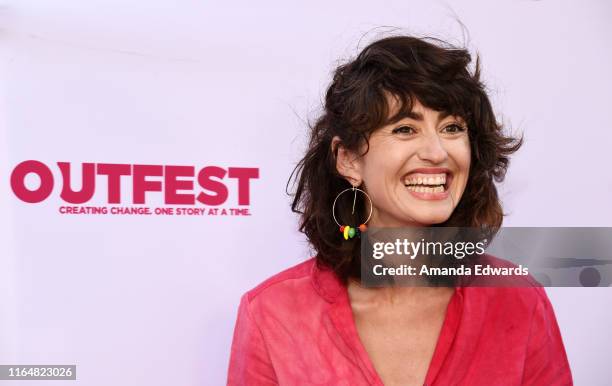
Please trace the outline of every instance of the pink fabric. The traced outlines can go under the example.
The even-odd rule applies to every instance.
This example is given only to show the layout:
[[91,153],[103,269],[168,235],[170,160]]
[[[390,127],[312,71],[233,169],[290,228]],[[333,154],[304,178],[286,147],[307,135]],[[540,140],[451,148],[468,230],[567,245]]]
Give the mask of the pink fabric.
[[[228,373],[228,385],[383,385],[372,364],[359,338],[353,318],[347,291],[332,271],[319,268],[312,258],[270,278],[242,296],[235,327]],[[553,309],[544,290],[537,287],[511,288],[456,287],[447,309],[446,316],[426,378],[425,385],[545,385],[573,385],[569,364]]]

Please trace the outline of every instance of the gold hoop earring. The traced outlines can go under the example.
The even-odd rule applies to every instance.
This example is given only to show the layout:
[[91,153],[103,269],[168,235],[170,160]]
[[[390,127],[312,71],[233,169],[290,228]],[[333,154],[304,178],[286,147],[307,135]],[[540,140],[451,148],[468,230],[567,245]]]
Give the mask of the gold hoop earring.
[[[348,188],[342,191],[338,194],[334,200],[332,207],[332,215],[334,220],[339,227],[340,231],[346,241],[347,239],[356,237],[354,236],[360,237],[361,233],[366,232],[367,228],[367,223],[370,219],[372,214],[373,205],[371,199],[368,194],[364,191],[354,186],[352,188]],[[339,223],[336,217],[335,212],[335,208],[337,200],[340,196],[349,191],[354,191],[354,196],[352,209],[352,213],[354,215],[357,192],[361,192],[368,200],[370,204],[370,210],[367,219],[357,227],[353,227],[349,225],[343,225]]]

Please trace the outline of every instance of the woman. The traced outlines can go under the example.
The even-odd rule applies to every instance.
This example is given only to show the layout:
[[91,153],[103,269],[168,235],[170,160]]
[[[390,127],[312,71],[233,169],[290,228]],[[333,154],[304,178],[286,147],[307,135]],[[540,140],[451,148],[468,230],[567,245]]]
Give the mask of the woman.
[[560,332],[549,300],[542,288],[400,287],[367,288],[360,284],[360,239],[339,232],[336,217],[347,223],[355,218],[354,229],[368,217],[370,209],[364,200],[355,206],[356,194],[338,195],[348,188],[359,187],[371,200],[371,216],[367,226],[386,227],[459,226],[501,226],[503,213],[493,181],[502,182],[509,162],[508,157],[520,147],[522,140],[504,136],[479,78],[478,59],[472,73],[467,69],[471,59],[469,53],[438,40],[401,36],[381,39],[367,46],[354,60],[337,68],[326,95],[324,112],[312,129],[309,150],[296,168],[299,178],[292,209],[301,214],[301,227],[316,252],[316,256],[268,279],[242,297],[234,333],[228,376],[229,385],[571,385],[572,379]]

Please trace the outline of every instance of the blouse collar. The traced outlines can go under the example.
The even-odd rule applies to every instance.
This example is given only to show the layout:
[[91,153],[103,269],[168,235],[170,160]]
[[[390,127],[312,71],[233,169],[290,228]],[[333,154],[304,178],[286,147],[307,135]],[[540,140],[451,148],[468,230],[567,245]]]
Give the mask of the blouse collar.
[[[384,386],[359,339],[351,309],[347,290],[332,269],[319,266],[315,257],[311,272],[312,283],[317,293],[331,305],[328,310],[328,314],[336,330],[342,338],[350,353],[349,358],[359,366],[369,383],[376,386]],[[457,285],[447,308],[445,318],[426,377],[425,385],[430,385],[434,383],[437,376],[440,371],[453,343],[462,315],[465,292],[462,287]]]

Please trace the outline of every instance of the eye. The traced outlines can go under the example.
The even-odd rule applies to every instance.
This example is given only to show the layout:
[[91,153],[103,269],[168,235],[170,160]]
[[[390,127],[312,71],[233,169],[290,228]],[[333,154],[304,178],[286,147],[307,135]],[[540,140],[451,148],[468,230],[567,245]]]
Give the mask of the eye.
[[458,124],[451,124],[446,126],[441,130],[447,133],[454,134],[464,132],[468,129],[467,128]]
[[415,131],[415,129],[409,126],[405,125],[403,125],[392,130],[392,133],[395,134],[413,134]]

